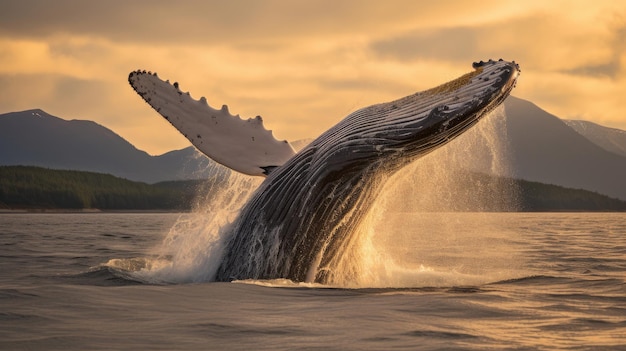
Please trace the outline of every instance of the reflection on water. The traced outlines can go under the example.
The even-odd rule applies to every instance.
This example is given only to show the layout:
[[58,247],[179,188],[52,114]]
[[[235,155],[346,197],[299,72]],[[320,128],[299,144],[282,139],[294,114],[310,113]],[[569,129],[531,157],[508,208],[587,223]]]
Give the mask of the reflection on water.
[[435,350],[536,349],[586,349],[621,350],[626,343],[626,297],[624,293],[626,264],[626,214],[550,213],[402,213],[387,217],[397,223],[380,244],[406,271],[406,276],[395,275],[406,287],[385,288],[331,289],[279,281],[161,285],[141,284],[97,267],[110,260],[149,257],[177,220],[179,214],[110,214],[0,215],[0,349],[14,350],[155,349],[179,350],[196,349],[389,349],[398,348]]

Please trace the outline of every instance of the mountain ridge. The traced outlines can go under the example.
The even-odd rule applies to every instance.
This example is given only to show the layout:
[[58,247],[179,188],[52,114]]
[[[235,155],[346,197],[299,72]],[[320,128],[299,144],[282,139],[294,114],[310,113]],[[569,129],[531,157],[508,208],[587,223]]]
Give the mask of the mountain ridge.
[[[39,108],[23,111],[0,114],[0,165],[24,165],[105,173],[136,181],[151,183],[173,180],[194,179],[204,179],[217,170],[225,171],[225,168],[201,154],[191,146],[187,148],[153,156],[139,149],[109,129],[92,121],[82,120],[65,120],[48,114]],[[531,102],[511,96],[504,103],[504,114],[508,147],[506,158],[511,160],[510,173],[505,175],[525,180],[596,192],[626,201],[626,187],[623,180],[626,176],[626,157],[612,151],[594,142],[592,137],[572,127],[570,123],[550,114]],[[304,145],[307,141],[297,141]]]
[[608,151],[577,132],[557,117],[543,110],[531,102],[510,96],[505,102],[505,111],[508,141],[510,146],[511,175],[515,178],[578,189],[584,189],[626,200],[626,157]]
[[565,123],[577,132],[604,149],[622,156],[626,156],[626,131],[615,128],[606,127],[593,122],[582,120],[564,120]]
[[0,165],[27,165],[51,168],[98,172],[111,174],[131,180],[152,183],[168,180],[193,179],[200,179],[207,176],[207,167],[211,162],[203,155],[198,154],[193,147],[173,151],[157,156],[152,156],[136,147],[111,130],[92,121],[84,120],[65,120],[47,113],[39,108],[0,115]]

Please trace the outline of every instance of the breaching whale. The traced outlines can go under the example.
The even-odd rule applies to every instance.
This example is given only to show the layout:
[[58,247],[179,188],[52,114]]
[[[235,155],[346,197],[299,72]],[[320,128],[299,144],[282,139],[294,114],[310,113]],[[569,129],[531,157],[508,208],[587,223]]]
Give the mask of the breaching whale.
[[358,228],[388,178],[396,171],[420,157],[444,145],[471,127],[503,101],[515,85],[520,69],[515,62],[489,60],[473,63],[473,71],[443,85],[389,102],[363,108],[350,114],[296,154],[287,141],[278,141],[264,128],[260,117],[245,120],[230,114],[225,104],[220,110],[211,108],[204,98],[197,100],[179,89],[178,83],[170,84],[151,72],[135,71],[129,74],[129,83],[141,97],[183,134],[202,152],[214,160],[241,173],[266,177],[245,205],[229,228],[222,258],[214,279],[218,281],[229,281],[239,279],[269,279],[284,278],[299,282],[335,283],[339,280],[337,267],[342,267],[342,276],[358,273],[358,267],[350,267],[349,254],[358,240]]

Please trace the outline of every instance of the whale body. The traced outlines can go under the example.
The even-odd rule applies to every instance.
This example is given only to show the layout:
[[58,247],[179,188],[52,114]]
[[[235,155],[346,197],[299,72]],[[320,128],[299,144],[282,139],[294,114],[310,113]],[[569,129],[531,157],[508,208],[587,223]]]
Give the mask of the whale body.
[[490,60],[473,64],[473,71],[443,85],[390,102],[373,105],[353,112],[297,153],[284,141],[277,141],[262,126],[261,117],[245,120],[230,115],[226,107],[216,110],[207,105],[205,99],[195,100],[178,89],[178,84],[160,80],[156,74],[143,71],[131,72],[129,82],[142,97],[178,129],[200,150],[215,160],[239,172],[266,177],[230,226],[221,262],[214,278],[219,281],[286,278],[298,282],[334,283],[348,275],[358,275],[358,267],[350,267],[350,253],[358,241],[358,228],[389,177],[404,166],[444,145],[467,130],[504,101],[514,86],[520,71],[516,62]]

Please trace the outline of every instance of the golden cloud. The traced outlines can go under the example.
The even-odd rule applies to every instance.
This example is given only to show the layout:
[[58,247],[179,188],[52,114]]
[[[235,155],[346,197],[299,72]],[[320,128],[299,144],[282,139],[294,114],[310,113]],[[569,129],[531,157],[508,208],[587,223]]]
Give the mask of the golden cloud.
[[523,5],[497,1],[480,1],[480,6],[466,1],[419,2],[415,1],[369,2],[353,0],[342,2],[286,2],[276,1],[240,3],[196,1],[177,3],[156,0],[149,3],[113,1],[99,2],[54,1],[4,2],[0,7],[0,99],[4,112],[38,107],[65,118],[93,119],[112,129],[143,149],[155,154],[190,145],[140,99],[126,83],[126,75],[135,68],[156,71],[162,78],[177,81],[196,98],[205,96],[212,106],[230,105],[232,112],[249,118],[261,114],[277,137],[291,140],[315,136],[357,108],[427,89],[468,72],[472,61],[499,57],[520,62],[523,72],[514,95],[530,100],[562,117],[578,116],[626,129],[621,100],[626,93],[624,78],[626,12],[614,2],[529,1]]

